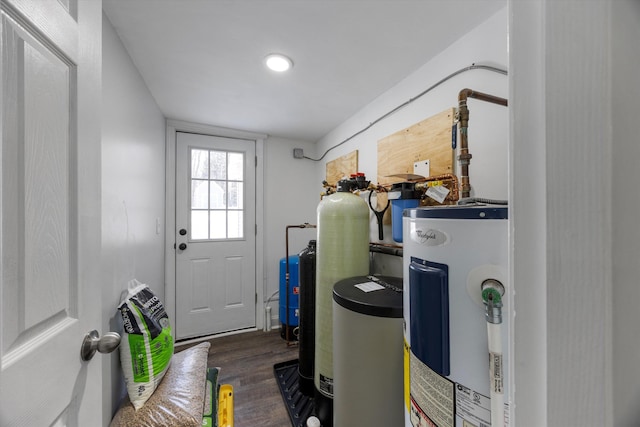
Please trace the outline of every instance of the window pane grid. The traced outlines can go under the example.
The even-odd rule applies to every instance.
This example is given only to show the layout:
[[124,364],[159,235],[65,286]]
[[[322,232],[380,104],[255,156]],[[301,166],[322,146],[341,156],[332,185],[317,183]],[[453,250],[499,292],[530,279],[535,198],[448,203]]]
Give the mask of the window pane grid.
[[191,197],[190,201],[191,213],[191,240],[202,240],[243,239],[244,235],[244,153],[191,148]]

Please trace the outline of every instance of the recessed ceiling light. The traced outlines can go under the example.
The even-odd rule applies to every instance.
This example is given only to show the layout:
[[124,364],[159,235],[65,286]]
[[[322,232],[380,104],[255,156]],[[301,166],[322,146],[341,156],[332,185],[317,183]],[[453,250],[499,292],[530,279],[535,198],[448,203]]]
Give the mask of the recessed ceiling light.
[[291,59],[284,55],[280,54],[274,54],[270,54],[265,57],[265,63],[268,68],[274,71],[278,72],[282,72],[286,71],[292,67],[293,63]]

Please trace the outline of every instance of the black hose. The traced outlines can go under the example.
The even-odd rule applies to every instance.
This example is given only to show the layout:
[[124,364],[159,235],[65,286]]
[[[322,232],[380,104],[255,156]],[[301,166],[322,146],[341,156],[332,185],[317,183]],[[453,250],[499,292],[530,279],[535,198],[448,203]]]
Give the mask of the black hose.
[[499,200],[483,198],[479,198],[473,197],[475,198],[465,198],[461,199],[458,201],[458,205],[465,205],[479,203],[489,204],[496,205],[508,205],[508,201],[506,200]]

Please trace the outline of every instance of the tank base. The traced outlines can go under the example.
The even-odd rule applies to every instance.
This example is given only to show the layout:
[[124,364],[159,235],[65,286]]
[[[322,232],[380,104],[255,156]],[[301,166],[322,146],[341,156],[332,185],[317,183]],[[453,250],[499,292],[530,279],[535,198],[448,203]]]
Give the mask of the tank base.
[[309,397],[314,397],[314,380],[313,376],[309,377],[303,375],[298,368],[299,383],[299,389],[302,394]]
[[315,412],[317,416],[321,423],[322,427],[333,427],[333,399],[326,396],[319,391],[314,384],[314,396]]
[[[290,341],[298,341],[298,336],[293,332],[297,332],[298,326],[284,325],[286,324],[281,323],[280,334],[282,339]],[[287,334],[288,332],[288,336],[287,338]]]

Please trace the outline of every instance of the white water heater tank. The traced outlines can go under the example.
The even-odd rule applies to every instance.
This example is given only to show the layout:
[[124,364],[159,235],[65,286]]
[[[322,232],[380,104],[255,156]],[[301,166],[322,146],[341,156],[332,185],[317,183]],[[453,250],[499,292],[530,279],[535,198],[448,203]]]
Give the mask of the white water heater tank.
[[[507,208],[502,206],[472,205],[406,209],[403,215],[403,302],[405,358],[405,426],[484,427],[492,425],[491,396],[494,396],[494,426],[508,425],[511,396],[509,386],[509,308],[510,288],[507,282],[508,238]],[[503,286],[502,309],[502,322],[497,327],[502,349],[489,351],[486,310],[482,298],[482,283]]]

